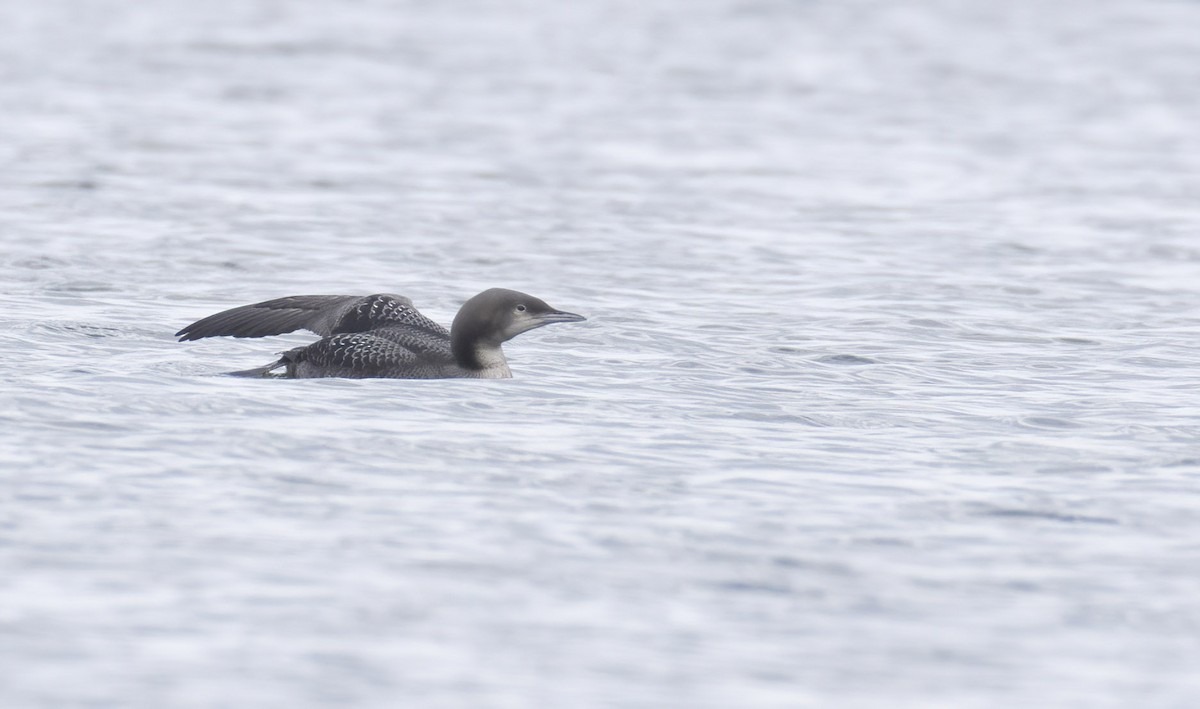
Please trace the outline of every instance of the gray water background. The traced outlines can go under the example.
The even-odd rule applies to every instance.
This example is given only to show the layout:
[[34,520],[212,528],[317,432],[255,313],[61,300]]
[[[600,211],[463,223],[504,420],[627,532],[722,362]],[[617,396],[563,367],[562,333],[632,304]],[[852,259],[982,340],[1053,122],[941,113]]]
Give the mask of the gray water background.
[[[0,7],[0,707],[1195,707],[1200,700],[1200,316],[1200,3],[1164,0],[563,2],[42,2]],[[513,381],[245,381],[213,375],[262,363],[311,336],[174,343],[171,332],[222,308],[290,294],[400,292],[445,324],[465,298],[491,285],[523,289],[590,320],[541,330],[508,343]]]

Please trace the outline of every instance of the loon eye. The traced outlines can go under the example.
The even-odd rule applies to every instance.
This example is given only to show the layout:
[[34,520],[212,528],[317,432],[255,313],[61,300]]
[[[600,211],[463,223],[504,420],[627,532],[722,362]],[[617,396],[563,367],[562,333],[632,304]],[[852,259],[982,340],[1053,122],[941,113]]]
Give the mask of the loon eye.
[[518,304],[515,308],[517,312],[525,312],[527,307],[523,304]]

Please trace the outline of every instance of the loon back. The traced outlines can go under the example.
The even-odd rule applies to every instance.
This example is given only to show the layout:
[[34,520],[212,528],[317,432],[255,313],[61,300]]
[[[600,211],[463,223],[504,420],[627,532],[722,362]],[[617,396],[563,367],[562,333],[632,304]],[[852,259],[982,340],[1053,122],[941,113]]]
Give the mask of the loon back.
[[[448,338],[435,339],[417,336],[403,328],[384,327],[368,332],[334,334],[309,345],[286,351],[270,369],[284,367],[284,376],[291,378],[443,378],[460,376]],[[511,376],[506,369],[487,375],[496,377]]]

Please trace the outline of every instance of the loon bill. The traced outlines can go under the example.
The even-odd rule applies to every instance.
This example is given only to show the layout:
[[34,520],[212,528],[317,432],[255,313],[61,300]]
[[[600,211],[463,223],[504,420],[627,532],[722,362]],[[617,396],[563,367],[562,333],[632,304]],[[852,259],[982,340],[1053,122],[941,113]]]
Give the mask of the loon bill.
[[270,336],[306,329],[324,337],[320,341],[284,352],[278,360],[261,368],[229,373],[238,376],[304,378],[342,377],[347,378],[507,378],[512,377],[501,344],[520,334],[547,324],[584,321],[584,316],[557,310],[538,298],[516,291],[493,287],[471,298],[460,308],[449,331],[420,313],[407,297],[392,294],[291,296],[230,309],[196,321],[176,333],[181,342],[222,335],[242,338]]

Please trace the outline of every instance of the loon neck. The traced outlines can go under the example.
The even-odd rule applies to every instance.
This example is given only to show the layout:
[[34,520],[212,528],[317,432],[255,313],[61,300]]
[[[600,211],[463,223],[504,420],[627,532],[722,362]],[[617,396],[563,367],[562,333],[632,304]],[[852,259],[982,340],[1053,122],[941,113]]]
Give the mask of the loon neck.
[[481,338],[457,328],[453,328],[451,334],[451,349],[457,364],[464,369],[474,372],[483,372],[493,370],[501,370],[508,373],[507,361],[501,347],[500,343]]

